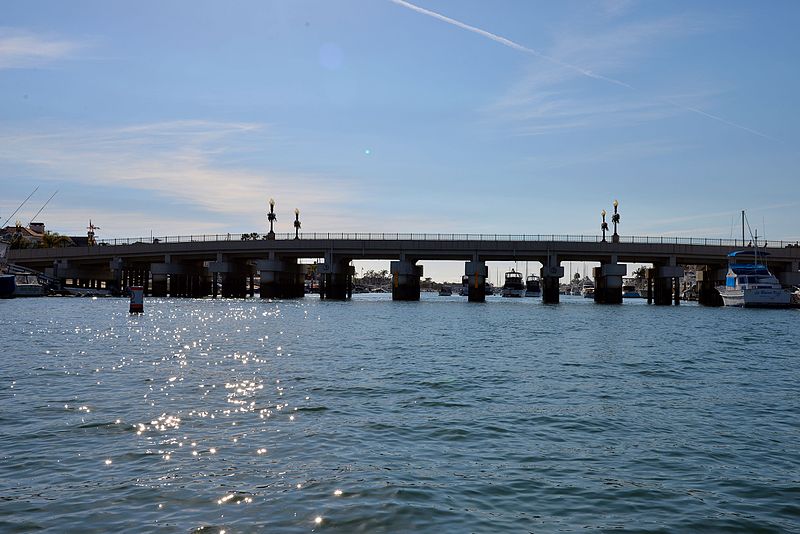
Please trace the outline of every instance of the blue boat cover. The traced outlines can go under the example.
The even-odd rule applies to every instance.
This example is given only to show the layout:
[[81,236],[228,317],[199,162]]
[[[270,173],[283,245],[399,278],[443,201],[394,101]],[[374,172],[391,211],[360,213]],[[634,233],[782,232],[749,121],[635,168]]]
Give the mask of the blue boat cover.
[[737,275],[758,275],[769,276],[769,271],[765,265],[757,264],[732,264],[728,267]]
[[752,256],[768,256],[769,254],[768,252],[758,251],[749,249],[745,250],[735,251],[728,254],[728,257],[734,257],[751,255]]

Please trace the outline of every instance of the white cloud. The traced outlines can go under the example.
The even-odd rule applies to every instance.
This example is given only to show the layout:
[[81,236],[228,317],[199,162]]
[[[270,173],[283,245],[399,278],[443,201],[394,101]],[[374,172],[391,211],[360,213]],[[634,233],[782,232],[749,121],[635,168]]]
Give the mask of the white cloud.
[[[352,190],[344,180],[310,173],[277,170],[261,164],[239,165],[238,159],[259,154],[258,149],[273,141],[262,124],[203,121],[177,121],[106,128],[85,127],[53,128],[48,125],[46,133],[39,133],[29,127],[0,127],[0,162],[46,176],[60,187],[78,186],[90,188],[97,185],[148,191],[182,205],[208,214],[206,224],[172,222],[162,232],[234,231],[238,228],[248,231],[263,229],[267,198],[274,195],[282,212],[279,218],[285,232],[291,229],[289,219],[294,207],[300,207],[305,221],[311,215],[313,222],[303,227],[327,227],[346,218],[341,213],[342,202],[355,200]],[[171,214],[153,213],[151,207],[136,207],[150,215],[136,218],[140,227],[149,225],[142,220],[170,220]],[[86,218],[105,206],[80,206],[81,219]]]
[[0,69],[37,67],[50,62],[70,57],[84,46],[78,42],[39,35],[21,30],[0,27]]

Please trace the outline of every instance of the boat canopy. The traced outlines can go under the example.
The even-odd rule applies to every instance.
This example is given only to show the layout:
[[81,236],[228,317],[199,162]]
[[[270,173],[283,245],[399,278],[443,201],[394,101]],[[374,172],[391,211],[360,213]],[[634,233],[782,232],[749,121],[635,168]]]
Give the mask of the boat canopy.
[[729,267],[735,275],[760,275],[769,276],[770,274],[769,270],[765,265],[757,264],[734,264]]
[[768,252],[764,252],[756,250],[749,249],[748,250],[744,250],[729,252],[728,257],[748,256],[768,256],[769,254]]

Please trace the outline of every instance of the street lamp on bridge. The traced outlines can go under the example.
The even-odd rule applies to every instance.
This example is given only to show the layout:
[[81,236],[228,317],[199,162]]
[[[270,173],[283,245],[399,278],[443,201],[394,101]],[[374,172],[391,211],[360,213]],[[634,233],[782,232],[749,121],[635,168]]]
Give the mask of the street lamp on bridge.
[[295,233],[295,239],[299,239],[299,231],[301,227],[301,224],[299,220],[299,215],[300,211],[298,207],[295,210],[295,219],[294,223]]
[[606,242],[606,233],[608,230],[608,225],[605,219],[606,215],[606,211],[604,209],[601,211],[602,221],[601,227],[602,233],[602,241],[600,242]]
[[617,232],[617,227],[620,221],[620,216],[618,212],[618,206],[619,204],[616,198],[613,203],[614,209],[614,213],[612,217],[612,221],[614,225],[614,232],[612,236],[612,241],[615,243],[619,243],[619,236]]
[[267,235],[267,240],[275,240],[275,234],[273,230],[273,225],[277,218],[274,212],[275,200],[272,198],[270,198],[269,201],[270,210],[268,214],[268,220],[270,225],[270,229]]

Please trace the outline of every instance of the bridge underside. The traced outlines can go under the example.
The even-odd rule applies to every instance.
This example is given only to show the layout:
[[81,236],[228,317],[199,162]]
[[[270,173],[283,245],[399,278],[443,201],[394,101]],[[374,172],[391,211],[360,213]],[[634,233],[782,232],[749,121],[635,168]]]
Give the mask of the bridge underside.
[[[257,288],[263,298],[289,298],[302,296],[307,270],[298,260],[315,260],[318,264],[317,276],[322,297],[329,299],[348,299],[352,293],[352,260],[392,260],[393,297],[399,300],[418,300],[422,270],[418,262],[444,260],[465,262],[465,275],[470,277],[469,298],[472,302],[485,300],[486,263],[494,261],[533,261],[542,263],[542,287],[544,302],[558,302],[558,281],[563,275],[562,262],[598,262],[596,301],[604,303],[620,302],[621,277],[625,274],[618,266],[625,263],[653,264],[649,278],[649,300],[657,304],[679,303],[678,281],[683,274],[681,265],[705,266],[698,278],[697,291],[700,302],[709,305],[719,304],[714,287],[720,284],[728,253],[738,248],[733,244],[713,244],[714,240],[701,240],[702,244],[662,243],[649,239],[644,243],[632,237],[621,243],[605,243],[591,235],[570,240],[482,239],[434,239],[430,235],[420,239],[291,239],[234,241],[230,240],[146,243],[106,246],[14,250],[9,253],[9,262],[41,271],[62,281],[88,287],[106,287],[119,294],[132,285],[143,285],[149,295],[190,297],[213,296],[242,297],[254,294]],[[800,247],[769,248],[770,267],[784,285],[800,285]]]

